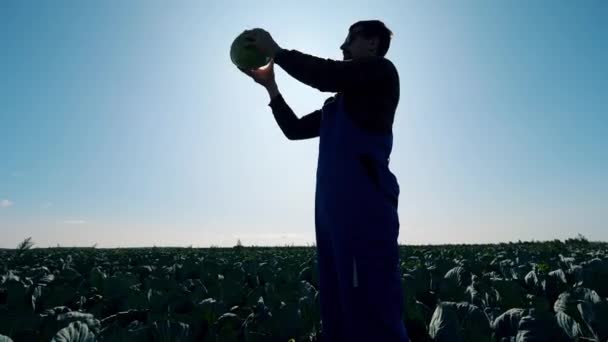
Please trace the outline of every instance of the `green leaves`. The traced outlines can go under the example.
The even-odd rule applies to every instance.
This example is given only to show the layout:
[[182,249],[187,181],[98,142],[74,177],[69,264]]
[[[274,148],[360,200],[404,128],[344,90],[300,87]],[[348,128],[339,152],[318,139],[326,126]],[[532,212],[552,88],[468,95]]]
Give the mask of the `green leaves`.
[[608,322],[608,302],[600,297],[595,291],[585,288],[575,288],[573,290],[560,294],[554,305],[554,310],[561,321],[560,326],[562,330],[570,335],[572,331],[580,331],[580,337],[595,338],[601,340],[608,338],[608,327],[605,322]]
[[569,338],[573,339],[577,339],[584,336],[584,334],[579,323],[565,313],[560,311],[556,313],[556,321],[559,326]]
[[498,339],[503,338],[507,338],[512,337],[516,335],[519,329],[519,323],[526,312],[526,310],[519,308],[513,308],[508,310],[496,318],[492,324],[495,336]]
[[219,317],[215,324],[214,329],[216,333],[215,337],[217,341],[233,342],[237,342],[242,334],[243,333],[242,329],[244,320],[239,317],[235,314],[231,313],[226,313]]
[[157,342],[188,342],[192,340],[192,336],[189,324],[167,320],[159,322],[154,322],[151,327],[152,337],[152,341]]
[[6,304],[9,309],[19,311],[25,311],[29,309],[33,312],[31,300],[26,297],[28,286],[23,283],[22,281],[17,278],[8,278],[10,279],[3,284],[7,292],[7,297]]
[[429,328],[429,336],[438,342],[446,341],[489,342],[491,338],[491,334],[490,323],[486,315],[476,306],[466,303],[443,302],[438,305],[433,314]]
[[447,305],[446,302],[438,305],[433,314],[431,320],[429,327],[429,336],[436,342],[460,342],[465,341],[464,339],[463,332],[460,326],[456,310],[452,305]]
[[[263,248],[229,249],[187,249],[153,248],[149,249],[32,249],[13,263],[5,263],[0,279],[0,333],[17,341],[25,340],[48,341],[54,338],[126,342],[169,341],[315,341],[320,334],[319,278],[315,248]],[[466,341],[510,342],[549,341],[606,341],[608,337],[608,304],[605,300],[607,245],[572,245],[552,242],[473,246],[426,246],[401,248],[401,262],[404,312],[402,318],[412,341]],[[9,260],[12,252],[0,251],[0,260]]]
[[608,338],[608,321],[608,303],[605,299],[598,302],[593,302],[585,301],[577,305],[578,310],[581,314],[583,320],[592,333],[595,338],[600,341],[606,341]]
[[465,299],[465,292],[466,288],[470,283],[471,279],[471,275],[469,271],[462,267],[458,266],[453,268],[446,273],[443,280],[440,284],[439,288],[440,296],[441,300],[448,301],[459,301]]
[[521,307],[525,305],[526,299],[526,292],[517,282],[509,281],[502,279],[491,279],[491,286],[497,290],[499,297],[498,299],[503,309],[504,308],[512,308]]
[[60,330],[51,340],[51,342],[93,342],[97,341],[94,332],[90,331],[88,325],[79,321],[71,323],[66,327]]
[[598,294],[605,298],[608,297],[608,282],[605,280],[608,279],[608,259],[605,255],[603,258],[596,257],[588,261],[582,262],[581,265],[583,267],[582,286],[590,288],[596,290]]
[[107,275],[102,271],[101,267],[96,267],[91,270],[89,277],[89,283],[90,283],[92,287],[97,287],[95,288],[101,289],[103,288],[104,282],[107,277]]
[[560,330],[555,317],[553,314],[546,312],[542,312],[533,309],[525,311],[527,312],[520,320],[516,337],[516,342],[535,342],[539,341],[556,342],[564,342],[569,341],[567,336]]

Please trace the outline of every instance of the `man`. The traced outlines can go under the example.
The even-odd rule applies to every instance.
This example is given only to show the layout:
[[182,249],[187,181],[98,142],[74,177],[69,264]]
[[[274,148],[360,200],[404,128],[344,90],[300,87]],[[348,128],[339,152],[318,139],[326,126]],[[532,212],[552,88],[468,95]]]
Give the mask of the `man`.
[[[319,137],[319,153],[316,179],[315,212],[315,224],[320,287],[319,292],[320,299],[323,342],[357,341],[408,342],[404,323],[403,300],[398,247],[399,221],[397,211],[399,188],[398,182],[388,166],[392,145],[392,125],[399,98],[399,78],[394,64],[384,57],[389,47],[392,33],[380,20],[370,20],[353,23],[341,48],[345,61],[337,61],[315,57],[296,51],[281,48],[266,30],[256,29],[249,33],[250,46],[272,58],[268,67],[254,70],[241,70],[267,89],[270,97],[269,105],[280,128],[289,140],[298,140]],[[274,75],[274,62],[294,78],[321,91],[338,93],[326,100],[322,108],[299,119],[289,107],[278,90]]]

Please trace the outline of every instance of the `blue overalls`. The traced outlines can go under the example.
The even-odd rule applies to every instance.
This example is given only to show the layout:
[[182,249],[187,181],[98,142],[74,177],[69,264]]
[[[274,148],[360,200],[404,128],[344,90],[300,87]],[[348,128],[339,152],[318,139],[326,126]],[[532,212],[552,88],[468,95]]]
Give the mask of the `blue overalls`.
[[334,101],[326,103],[323,107],[320,133],[315,204],[315,225],[320,284],[319,293],[323,334],[321,342],[356,342],[361,341],[404,342],[409,341],[403,321],[403,293],[399,263],[398,237],[399,231],[399,220],[397,210],[399,187],[397,180],[387,166],[392,148],[392,133],[382,135],[367,132],[356,125],[345,113],[342,96],[338,95]]

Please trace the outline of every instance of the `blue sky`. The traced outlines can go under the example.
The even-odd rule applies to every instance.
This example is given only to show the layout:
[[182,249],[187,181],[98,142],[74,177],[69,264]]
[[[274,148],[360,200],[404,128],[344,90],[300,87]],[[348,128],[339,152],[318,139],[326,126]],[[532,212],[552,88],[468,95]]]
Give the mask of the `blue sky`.
[[[30,235],[38,246],[206,246],[233,246],[239,237],[245,245],[313,244],[314,240],[314,186],[318,139],[290,142],[282,134],[271,113],[266,92],[231,65],[228,51],[233,38],[245,29],[259,27],[269,30],[281,46],[332,59],[341,59],[340,47],[352,22],[367,19],[382,19],[395,34],[388,55],[400,73],[401,95],[394,126],[394,146],[390,166],[400,182],[400,243],[414,244],[564,239],[580,233],[594,240],[608,240],[608,102],[605,95],[608,84],[608,1],[579,1],[432,2],[396,1],[300,2],[268,1],[256,6],[252,2],[152,1],[4,1],[0,2],[0,232],[0,247],[12,247]],[[277,66],[277,83],[286,100],[300,117],[319,108],[328,94],[298,83]]]

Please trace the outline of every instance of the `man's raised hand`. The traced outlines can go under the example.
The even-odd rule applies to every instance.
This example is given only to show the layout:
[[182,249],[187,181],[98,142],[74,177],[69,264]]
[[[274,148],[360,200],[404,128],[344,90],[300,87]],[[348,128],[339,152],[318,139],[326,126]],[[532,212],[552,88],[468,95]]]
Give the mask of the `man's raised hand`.
[[271,60],[267,66],[256,69],[249,69],[239,68],[242,72],[250,77],[257,83],[267,88],[272,87],[275,83],[274,64],[274,60]]
[[245,40],[249,42],[246,46],[256,48],[260,53],[273,59],[278,51],[282,49],[273,38],[270,33],[260,28],[257,28],[249,31]]

